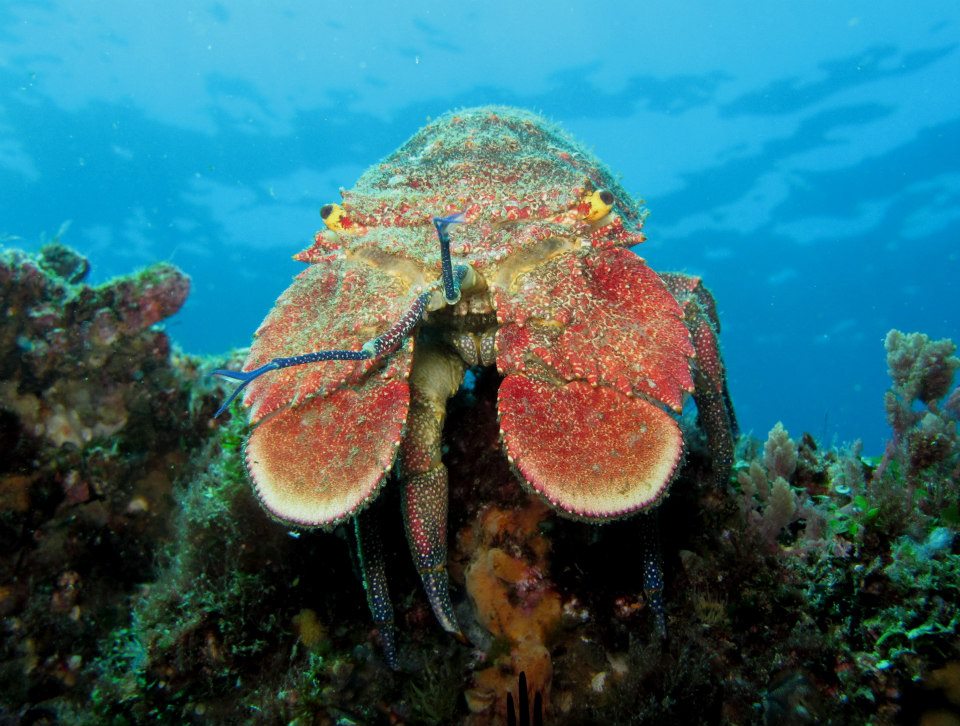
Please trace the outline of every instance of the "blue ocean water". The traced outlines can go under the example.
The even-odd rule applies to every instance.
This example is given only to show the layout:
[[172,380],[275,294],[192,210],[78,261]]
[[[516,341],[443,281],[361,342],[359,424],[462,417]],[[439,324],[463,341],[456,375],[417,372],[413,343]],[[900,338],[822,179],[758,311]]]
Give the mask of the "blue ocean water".
[[956,2],[866,3],[645,2],[590,5],[548,2],[372,3],[137,3],[118,0],[81,3],[5,1],[0,7],[0,237],[5,245],[34,249],[55,234],[90,257],[97,281],[158,260],[170,260],[192,275],[192,297],[167,328],[187,352],[213,353],[244,344],[300,265],[291,260],[321,224],[317,210],[430,119],[452,108],[491,103],[525,106],[559,122],[600,156],[651,209],[642,254],[655,269],[700,273],[719,300],[731,393],[743,428],[762,436],[780,419],[794,436],[806,430],[828,443],[864,439],[867,453],[879,453],[887,436],[882,400],[887,381],[882,340],[891,327],[960,339],[958,290],[960,219],[960,6]]

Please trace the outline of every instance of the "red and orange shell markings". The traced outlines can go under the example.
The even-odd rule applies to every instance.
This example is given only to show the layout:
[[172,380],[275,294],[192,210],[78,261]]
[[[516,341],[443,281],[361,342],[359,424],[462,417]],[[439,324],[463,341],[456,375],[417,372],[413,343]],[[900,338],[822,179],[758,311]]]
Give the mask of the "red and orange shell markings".
[[[409,304],[407,289],[396,277],[370,265],[339,259],[332,259],[307,267],[281,296],[257,331],[244,370],[252,370],[277,358],[330,349],[358,350],[366,342],[387,329],[402,316]],[[250,408],[250,419],[253,424],[281,407],[297,404],[311,397],[327,395],[347,384],[360,384],[376,365],[370,361],[328,361],[323,363],[286,368],[263,375],[252,382],[245,392],[244,401]],[[410,360],[409,350],[402,350],[377,374],[402,378],[409,372]]]
[[705,432],[712,455],[714,472],[718,485],[725,483],[734,459],[734,437],[737,431],[737,423],[727,388],[725,370],[720,351],[718,338],[719,324],[715,300],[699,278],[675,273],[667,273],[662,276],[669,289],[679,302],[684,314],[684,319],[690,331],[695,351],[693,366],[695,385],[694,398],[697,406],[699,423]]
[[377,494],[387,472],[391,469],[409,408],[409,387],[405,380],[387,380],[375,377],[362,386],[343,388],[328,396],[314,397],[293,408],[287,408],[260,422],[251,435],[246,448],[247,463],[258,497],[271,513],[284,521],[303,526],[331,526],[352,514]]
[[726,377],[718,343],[719,321],[714,298],[703,284],[701,278],[675,273],[666,273],[661,276],[669,290],[681,306],[686,324],[690,331],[694,345],[696,360],[696,367],[718,394],[724,394]]
[[509,290],[496,292],[495,301],[501,326],[498,332],[498,367],[503,374],[543,369],[568,380],[583,379],[590,383],[609,386],[628,394],[642,395],[678,410],[682,407],[683,395],[693,388],[689,367],[693,349],[679,306],[658,276],[637,256],[624,249],[609,249],[587,256],[568,254],[549,260],[520,276]]
[[666,491],[683,450],[680,427],[661,405],[680,410],[684,394],[693,388],[688,361],[694,351],[679,307],[661,280],[642,260],[624,249],[610,249],[588,256],[564,255],[538,266],[519,278],[510,294],[499,291],[496,302],[501,323],[497,340],[499,369],[507,376],[500,389],[499,403],[505,447],[525,481],[559,510],[586,519],[610,519],[651,505]]
[[[375,495],[392,466],[409,408],[408,376],[412,358],[409,342],[385,361],[330,361],[275,370],[254,380],[244,394],[251,422],[256,424],[247,444],[247,463],[257,493],[266,508],[280,520],[304,526],[330,526],[352,514]],[[253,370],[275,358],[328,349],[356,349],[391,325],[406,309],[406,291],[396,278],[370,266],[333,258],[313,265],[297,277],[259,328],[244,370]]]
[[511,375],[504,380],[499,391],[498,406],[506,451],[525,481],[555,508],[575,517],[600,521],[623,516],[655,503],[666,490],[682,454],[682,435],[675,420],[661,408],[639,398],[631,397],[611,388],[591,385],[579,379],[565,384],[534,380],[523,375]]

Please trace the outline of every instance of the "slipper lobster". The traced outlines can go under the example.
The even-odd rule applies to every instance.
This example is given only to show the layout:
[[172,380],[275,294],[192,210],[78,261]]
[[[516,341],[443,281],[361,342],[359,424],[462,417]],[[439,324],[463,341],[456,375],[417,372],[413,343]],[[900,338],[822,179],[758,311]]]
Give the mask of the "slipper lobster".
[[[309,265],[283,294],[257,331],[243,370],[216,372],[240,383],[220,412],[242,391],[252,429],[245,456],[255,491],[268,513],[289,526],[329,528],[353,518],[370,610],[379,627],[388,662],[397,665],[393,618],[376,528],[361,514],[394,471],[402,487],[402,509],[410,549],[432,608],[442,628],[462,638],[450,599],[446,567],[448,476],[440,455],[446,406],[471,366],[494,366],[503,377],[497,396],[502,448],[521,482],[563,516],[598,523],[652,509],[666,493],[685,452],[678,416],[689,393],[694,396],[719,477],[726,476],[732,460],[735,423],[717,342],[718,323],[713,298],[697,277],[657,273],[627,247],[641,243],[644,213],[598,159],[542,117],[514,109],[491,107],[449,113],[424,127],[399,149],[365,172],[339,202],[321,208],[325,227],[297,258]],[[651,589],[659,583],[659,567],[650,565]]]

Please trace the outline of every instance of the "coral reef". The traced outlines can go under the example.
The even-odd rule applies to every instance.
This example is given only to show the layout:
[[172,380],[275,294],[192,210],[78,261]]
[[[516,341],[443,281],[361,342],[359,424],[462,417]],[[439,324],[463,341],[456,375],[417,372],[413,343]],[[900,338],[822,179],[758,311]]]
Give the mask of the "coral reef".
[[644,542],[635,519],[599,526],[561,519],[520,487],[499,449],[495,374],[473,375],[450,404],[443,457],[450,471],[450,572],[457,617],[472,644],[458,644],[437,626],[406,550],[396,482],[390,482],[370,514],[378,519],[396,612],[399,671],[387,668],[367,611],[349,526],[332,533],[292,533],[265,515],[250,490],[242,460],[245,425],[235,409],[210,423],[222,394],[206,376],[213,365],[174,351],[155,324],[182,303],[187,281],[166,265],[97,287],[85,286],[86,261],[58,244],[35,256],[7,251],[0,260],[0,291],[8,314],[0,331],[0,568],[0,615],[3,619],[0,720],[13,723],[502,723],[520,698],[520,671],[542,703],[544,723],[914,723],[923,718],[956,718],[960,708],[960,537],[956,368],[952,343],[897,333],[888,336],[890,445],[878,460],[864,457],[859,444],[832,450],[775,425],[764,442],[740,438],[733,478],[718,482],[698,423],[685,416],[686,462],[659,512],[665,567],[666,639],[658,638],[637,555]]
[[99,653],[99,639],[128,618],[128,600],[151,575],[157,546],[169,536],[173,484],[188,463],[188,450],[210,434],[208,416],[215,406],[214,391],[203,388],[201,364],[172,351],[168,337],[154,325],[180,309],[189,289],[189,280],[172,266],[161,264],[97,287],[82,284],[90,265],[83,257],[55,241],[34,256],[15,251],[0,253],[0,296],[5,314],[0,330],[0,546],[0,614],[4,619],[0,676],[0,714],[36,720],[64,695],[90,689],[88,666]]

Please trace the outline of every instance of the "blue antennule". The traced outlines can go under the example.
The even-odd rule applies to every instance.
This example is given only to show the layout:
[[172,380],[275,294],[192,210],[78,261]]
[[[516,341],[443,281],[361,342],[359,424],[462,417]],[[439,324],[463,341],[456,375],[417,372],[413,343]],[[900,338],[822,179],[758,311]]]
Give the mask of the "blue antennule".
[[212,375],[241,381],[240,385],[235,388],[214,415],[214,419],[219,417],[248,384],[263,374],[273,370],[320,361],[341,360],[363,360],[373,357],[373,353],[365,348],[358,351],[346,350],[331,350],[314,352],[286,358],[276,358],[264,365],[251,371],[234,371],[226,369],[213,370]]
[[464,211],[449,216],[432,218],[439,238],[441,249],[442,276],[445,300],[450,305],[456,304],[460,298],[460,285],[453,272],[450,250],[450,234],[448,230],[449,225],[464,223],[466,219]]

